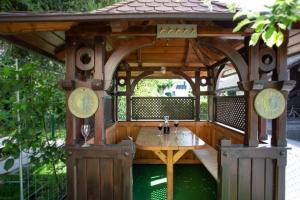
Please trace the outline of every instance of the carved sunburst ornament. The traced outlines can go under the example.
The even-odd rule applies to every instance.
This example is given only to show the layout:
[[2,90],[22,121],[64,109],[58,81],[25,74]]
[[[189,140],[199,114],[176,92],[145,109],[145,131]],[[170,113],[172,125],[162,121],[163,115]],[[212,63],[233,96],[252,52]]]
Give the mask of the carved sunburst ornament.
[[255,100],[254,104],[257,114],[263,118],[268,119],[274,119],[278,117],[284,112],[286,104],[285,98],[281,92],[275,89],[269,88],[263,90],[257,94]]
[[75,116],[79,118],[86,118],[90,117],[97,111],[99,103],[98,98],[95,92],[92,90],[88,88],[84,87],[81,87],[74,90],[69,97],[68,101],[68,105],[71,113]]

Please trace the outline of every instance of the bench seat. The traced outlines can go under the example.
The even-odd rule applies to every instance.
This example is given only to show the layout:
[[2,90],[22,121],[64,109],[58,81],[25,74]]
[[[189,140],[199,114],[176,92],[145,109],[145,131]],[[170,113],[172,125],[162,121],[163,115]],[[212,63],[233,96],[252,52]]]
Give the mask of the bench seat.
[[194,153],[206,168],[215,179],[218,180],[218,164],[217,160],[218,156],[218,152],[212,147],[208,145],[206,145],[206,147],[202,149],[194,150],[193,151]]

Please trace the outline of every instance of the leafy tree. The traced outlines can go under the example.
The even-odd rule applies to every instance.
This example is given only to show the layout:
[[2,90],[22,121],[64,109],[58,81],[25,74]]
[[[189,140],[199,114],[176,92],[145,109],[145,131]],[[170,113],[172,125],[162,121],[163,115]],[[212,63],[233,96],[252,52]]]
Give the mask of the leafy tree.
[[[62,78],[63,72],[55,71],[61,69],[61,65],[38,55],[32,54],[14,46],[3,43],[2,48],[6,46],[0,57],[0,111],[0,123],[1,131],[9,138],[3,141],[4,147],[1,153],[1,160],[6,160],[5,167],[7,170],[13,166],[14,160],[19,157],[21,151],[30,153],[30,162],[36,165],[42,165],[46,164],[52,166],[52,171],[58,180],[57,171],[57,163],[64,160],[64,152],[58,143],[58,138],[51,135],[51,118],[55,118],[61,125],[64,124],[65,108],[65,101],[63,92],[59,90],[56,85],[57,81]],[[20,60],[19,65],[20,70],[16,71],[15,60],[6,55],[15,55],[15,58],[22,55],[24,57],[17,59]],[[16,94],[17,90],[20,94],[20,102],[18,103],[16,99]],[[20,117],[20,124],[17,119],[18,113]],[[17,74],[19,77],[18,81],[16,78]],[[19,125],[22,128],[18,130]],[[57,186],[61,189],[60,185]]]
[[[64,93],[58,89],[56,85],[58,80],[62,78],[63,73],[63,65],[57,63],[47,58],[32,53],[25,49],[20,48],[2,41],[0,41],[0,133],[10,138],[3,142],[5,146],[1,154],[1,159],[6,161],[5,168],[8,169],[13,165],[14,159],[18,157],[21,150],[31,152],[30,161],[36,165],[41,165],[48,164],[52,167],[52,171],[58,180],[57,171],[57,163],[64,160],[64,152],[57,142],[57,137],[50,136],[51,123],[51,119],[55,118],[60,124],[64,124],[65,108],[65,104]],[[0,11],[88,11],[96,9],[118,2],[118,0],[53,0],[49,1],[39,0],[0,0]],[[16,103],[16,91],[20,92],[21,99],[20,103]],[[15,71],[15,59],[19,60],[19,71]],[[18,124],[16,117],[19,111],[22,123]],[[21,132],[17,130],[18,125],[21,125]],[[21,79],[16,80],[17,73]],[[57,182],[59,189],[61,188],[58,181]]]
[[0,3],[0,10],[3,11],[82,11],[80,12],[93,10],[115,3],[120,1],[118,0],[1,0]]
[[278,48],[283,42],[284,38],[284,32],[292,27],[292,24],[300,20],[300,4],[298,0],[276,0],[274,4],[268,7],[271,12],[265,13],[260,13],[240,11],[236,13],[233,19],[236,20],[241,20],[234,29],[234,33],[240,30],[247,25],[251,27],[254,31],[252,35],[250,40],[249,45],[255,45],[261,37],[268,47],[273,47],[275,44]]

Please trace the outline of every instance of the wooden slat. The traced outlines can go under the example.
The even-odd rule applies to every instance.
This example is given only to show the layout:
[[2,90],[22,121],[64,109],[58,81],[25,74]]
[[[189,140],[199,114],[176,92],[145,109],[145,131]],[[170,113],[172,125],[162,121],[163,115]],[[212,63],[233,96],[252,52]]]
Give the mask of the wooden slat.
[[250,200],[251,195],[251,159],[247,159],[241,158],[238,161],[239,166],[238,169],[238,184],[239,182],[238,189],[238,199],[245,200]]
[[252,180],[251,187],[252,191],[251,192],[252,196],[252,200],[264,200],[265,184],[265,160],[261,158],[260,159],[254,158],[252,160]]
[[229,178],[230,182],[229,184],[230,190],[229,188],[230,195],[229,193],[230,199],[231,200],[237,200],[238,194],[238,189],[237,191],[238,185],[238,159],[236,158],[230,158],[229,161],[230,162],[229,171],[228,175],[230,176]]
[[[88,192],[87,193],[87,199],[89,200],[100,199],[100,193],[99,188],[100,182],[100,176],[99,159],[86,159],[86,175]],[[95,178],[95,177],[99,177],[99,178]]]
[[289,37],[288,48],[292,46],[300,43],[300,32],[299,32],[294,35]]
[[288,48],[288,55],[296,54],[296,53],[300,52],[300,43],[297,44],[292,46]]
[[87,177],[86,173],[87,173],[86,163],[86,159],[78,159],[77,162],[78,162],[77,167],[77,178],[76,182],[77,190],[77,194],[78,200],[88,199],[87,198],[87,190],[88,192],[87,185]]
[[273,184],[274,186],[274,161],[271,159],[267,158],[266,160],[265,158],[265,190],[264,192],[265,196],[265,200],[273,200],[274,189]]
[[36,32],[35,34],[42,38],[53,46],[58,47],[64,44],[66,42],[63,39],[52,32]]
[[31,45],[41,49],[49,53],[54,54],[55,50],[55,46],[54,46],[50,44],[46,41],[41,38],[34,36],[34,34],[31,34],[27,33],[25,34],[21,34],[16,36],[16,38],[25,42]]
[[113,178],[113,170],[114,164],[112,159],[102,159],[100,164],[101,174],[101,184],[100,182],[101,188],[101,199],[109,200],[113,200],[113,183],[114,185]]
[[54,31],[52,32],[63,40],[65,40],[65,31]]

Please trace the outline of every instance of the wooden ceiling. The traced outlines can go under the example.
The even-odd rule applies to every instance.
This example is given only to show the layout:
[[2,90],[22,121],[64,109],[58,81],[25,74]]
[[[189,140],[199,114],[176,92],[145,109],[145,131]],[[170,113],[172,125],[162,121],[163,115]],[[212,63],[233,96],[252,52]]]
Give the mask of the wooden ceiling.
[[[72,34],[78,35],[83,37],[100,36],[106,37],[107,41],[107,58],[118,46],[122,42],[127,41],[135,37],[148,37],[153,38],[154,42],[153,46],[141,48],[136,51],[131,53],[124,61],[131,67],[168,67],[185,68],[191,76],[194,73],[192,68],[203,68],[212,66],[226,58],[222,54],[204,46],[198,46],[196,39],[156,39],[156,25],[166,23],[181,23],[197,24],[198,28],[197,34],[199,38],[204,37],[220,37],[226,40],[233,47],[237,50],[243,49],[244,45],[243,37],[250,34],[247,29],[237,33],[232,33],[232,28],[235,25],[231,22],[211,21],[154,20],[135,20],[133,21],[123,21],[89,22],[32,22],[0,23],[0,37],[8,40],[62,62],[64,62],[65,56],[65,35]],[[288,51],[290,55],[300,52],[300,30],[292,30],[290,33],[290,39]],[[164,76],[174,76],[168,72]],[[157,77],[161,77],[161,73],[157,73]],[[132,75],[141,74],[138,71]]]

